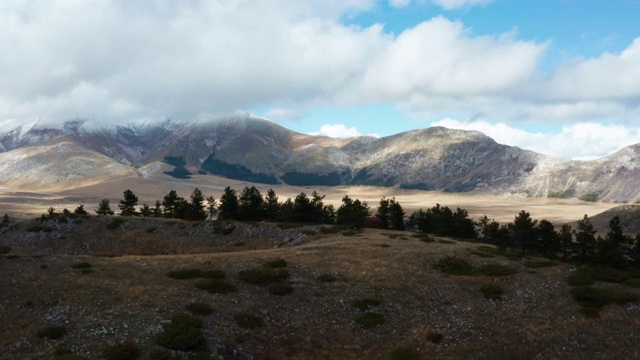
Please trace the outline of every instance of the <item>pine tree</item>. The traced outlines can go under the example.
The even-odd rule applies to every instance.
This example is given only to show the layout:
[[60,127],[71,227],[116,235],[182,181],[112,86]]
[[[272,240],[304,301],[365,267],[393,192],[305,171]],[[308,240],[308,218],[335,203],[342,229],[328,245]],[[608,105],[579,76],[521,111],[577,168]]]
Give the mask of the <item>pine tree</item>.
[[144,217],[148,217],[153,215],[153,211],[148,204],[144,203],[141,208],[140,211],[140,215]]
[[253,187],[245,187],[241,193],[238,200],[238,217],[240,220],[257,221],[261,221],[263,217],[262,215],[263,205],[263,200],[262,196],[260,192],[256,187],[252,186]]
[[204,204],[205,198],[202,192],[197,188],[195,188],[190,198],[191,200],[189,208],[189,219],[198,221],[199,220],[204,220],[207,216],[204,210]]
[[218,213],[218,209],[217,200],[212,196],[211,196],[206,199],[207,203],[207,208],[209,215],[209,220],[213,220],[217,215]]
[[158,200],[156,200],[155,205],[153,211],[153,217],[161,217],[162,215],[162,205],[160,201]]
[[74,211],[75,214],[80,215],[86,215],[89,213],[84,209],[84,205],[79,205]]
[[520,246],[522,253],[532,250],[534,248],[537,236],[536,231],[536,227],[537,221],[532,220],[530,214],[523,210],[515,217],[514,221],[511,225],[511,229],[513,234],[513,238],[516,244]]
[[559,250],[562,255],[562,261],[567,261],[567,258],[571,256],[574,250],[575,245],[573,241],[573,234],[571,226],[565,223],[561,228],[560,232],[558,234],[558,244]]
[[628,264],[626,256],[627,250],[627,246],[632,242],[630,238],[624,235],[619,216],[615,216],[610,220],[609,227],[610,229],[605,238],[598,242],[597,249],[596,259],[599,264],[611,266],[617,268],[627,268]]
[[356,228],[362,228],[366,218],[371,214],[367,202],[361,202],[359,199],[353,200],[348,196],[344,196],[341,205],[337,211],[336,223],[339,225],[344,225]]
[[280,204],[278,201],[278,197],[273,189],[269,189],[264,199],[263,204],[263,212],[265,220],[270,221],[277,221],[279,217],[280,209]]
[[122,216],[132,216],[136,215],[135,207],[138,202],[138,197],[130,190],[128,189],[123,192],[123,199],[120,201],[118,206],[121,211],[120,214]]
[[537,233],[537,238],[536,247],[538,252],[543,255],[547,255],[552,252],[556,243],[557,237],[554,226],[550,221],[543,219],[538,224],[536,229]]
[[390,221],[390,200],[383,197],[380,201],[377,210],[376,215],[380,220],[382,224],[382,228],[387,229],[391,228]]
[[221,220],[237,219],[238,213],[238,199],[236,191],[227,186],[224,190],[224,192],[220,199],[219,211],[218,218]]
[[108,199],[104,199],[99,203],[98,208],[98,209],[94,211],[99,215],[113,215],[115,211],[112,211],[110,207],[109,201]]
[[400,204],[394,198],[389,201],[389,216],[388,220],[389,228],[395,230],[405,230],[405,214],[404,210]]
[[164,209],[164,213],[166,217],[176,217],[176,213],[175,209],[176,203],[177,203],[179,198],[176,191],[174,190],[170,190],[168,194],[164,196],[163,200],[162,205]]
[[575,236],[578,253],[580,260],[583,264],[592,261],[595,251],[596,246],[596,242],[595,235],[596,231],[594,227],[590,221],[587,215],[585,214],[582,220],[578,221],[577,226],[577,230],[574,230],[574,236]]

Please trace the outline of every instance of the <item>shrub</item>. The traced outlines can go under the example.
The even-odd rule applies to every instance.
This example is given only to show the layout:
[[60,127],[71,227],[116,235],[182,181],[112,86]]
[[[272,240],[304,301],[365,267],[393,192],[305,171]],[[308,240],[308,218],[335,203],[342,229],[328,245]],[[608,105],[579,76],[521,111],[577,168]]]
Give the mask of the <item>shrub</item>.
[[365,299],[360,299],[352,301],[352,305],[362,311],[366,311],[374,307],[381,305],[382,301],[378,299],[368,298],[363,298]]
[[162,332],[156,335],[156,341],[159,345],[169,349],[181,351],[197,351],[205,350],[206,344],[204,336],[201,330],[203,324],[201,319],[186,313],[180,313],[173,316],[170,323],[164,325]]
[[336,225],[334,226],[325,226],[320,228],[319,231],[324,234],[334,234],[344,230],[344,227]]
[[513,267],[509,266],[500,264],[487,264],[480,266],[477,270],[479,273],[488,276],[506,276],[515,274],[518,270]]
[[279,258],[277,259],[271,260],[266,263],[265,266],[273,268],[283,268],[287,266],[287,264],[286,260]]
[[502,295],[504,292],[503,288],[499,285],[495,284],[484,284],[480,289],[481,293],[483,294],[485,298],[492,300],[497,300],[501,299]]
[[396,348],[391,352],[390,359],[393,360],[418,360],[419,358],[419,354],[417,350],[409,348]]
[[62,338],[66,333],[67,331],[66,327],[62,326],[49,326],[38,331],[37,334],[38,337],[47,339],[54,340]]
[[86,262],[79,262],[81,263],[76,263],[72,265],[71,266],[72,269],[88,269],[92,268],[92,265],[90,263]]
[[633,293],[624,291],[618,291],[611,289],[596,288],[589,286],[583,286],[579,287],[575,287],[571,289],[571,294],[573,298],[581,307],[586,308],[599,309],[607,305],[612,304],[623,305],[632,302],[638,302],[639,296]]
[[595,280],[593,275],[591,271],[587,268],[576,269],[567,279],[569,285],[574,286],[585,286],[592,285]]
[[188,311],[195,315],[205,316],[209,315],[213,313],[213,308],[209,305],[205,303],[192,303],[186,306]]
[[375,327],[384,323],[385,321],[384,317],[382,314],[371,312],[366,312],[355,319],[356,323],[366,328],[370,328]]
[[301,233],[308,236],[312,236],[316,234],[316,231],[311,229],[304,229],[306,230],[302,230]]
[[190,268],[188,269],[183,269],[172,271],[167,274],[168,277],[181,280],[188,279],[204,278],[211,279],[225,279],[225,272],[221,270],[203,270],[195,268]]
[[317,278],[319,282],[331,283],[337,281],[337,278],[334,276],[330,274],[322,274]]
[[418,236],[418,238],[421,242],[430,243],[436,242],[435,238],[432,237],[426,234],[422,234]]
[[239,271],[239,275],[240,279],[248,283],[258,285],[263,285],[285,280],[290,276],[287,270],[282,268],[268,268],[264,267],[262,268],[258,268]]
[[223,280],[213,279],[202,279],[195,282],[195,287],[199,289],[204,290],[210,293],[219,294],[224,294],[231,293],[237,291],[236,286],[227,282]]
[[273,283],[268,286],[268,290],[271,294],[276,295],[281,295],[279,296],[286,295],[292,293],[294,289],[292,285],[290,283],[280,282],[276,282],[278,283]]
[[135,343],[131,342],[126,342],[126,343],[105,347],[102,351],[103,357],[108,360],[131,360],[139,358],[141,354],[141,351]]
[[449,256],[440,260],[433,266],[437,269],[445,273],[455,275],[472,275],[474,270],[473,266],[463,259],[453,256]]
[[450,240],[446,240],[442,239],[437,241],[439,242],[437,243],[446,244],[454,244],[457,242]]
[[113,220],[106,225],[107,229],[112,230],[119,228],[122,224],[126,223],[126,220],[121,218],[114,218]]
[[557,266],[558,265],[556,262],[548,260],[545,260],[541,261],[528,261],[524,263],[525,266],[529,268],[540,268]]
[[343,236],[348,236],[348,237],[356,235],[358,232],[354,230],[348,230],[342,233]]
[[0,245],[0,255],[4,255],[7,254],[11,251],[11,247],[3,245]]
[[248,329],[253,329],[261,327],[265,325],[264,320],[260,317],[256,315],[248,313],[239,313],[234,316],[234,319],[238,326]]
[[426,336],[429,341],[435,344],[439,344],[443,339],[443,335],[440,333],[433,331],[431,331],[427,333],[427,336]]

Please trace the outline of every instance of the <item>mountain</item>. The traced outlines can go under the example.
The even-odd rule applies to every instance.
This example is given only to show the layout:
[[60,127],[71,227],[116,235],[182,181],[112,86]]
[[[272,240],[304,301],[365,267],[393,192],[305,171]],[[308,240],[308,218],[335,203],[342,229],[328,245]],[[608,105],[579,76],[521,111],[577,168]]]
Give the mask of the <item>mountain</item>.
[[[320,185],[370,185],[456,192],[483,192],[540,197],[580,197],[584,199],[626,202],[640,199],[640,190],[636,185],[640,176],[640,144],[625,148],[614,154],[594,161],[576,161],[559,158],[500,144],[480,132],[448,129],[441,127],[410,131],[383,138],[363,137],[339,139],[297,133],[265,119],[248,115],[222,119],[184,122],[167,120],[162,122],[145,122],[108,126],[85,120],[73,120],[54,126],[35,122],[10,129],[0,130],[0,179],[32,188],[54,181],[62,186],[73,178],[96,182],[102,177],[125,176],[149,176],[160,171],[177,178],[188,178],[192,173],[212,174],[251,182],[307,186]],[[62,161],[66,166],[44,166],[50,161]],[[19,165],[26,171],[11,175],[12,169]],[[51,158],[52,149],[57,149],[57,157]],[[74,165],[80,160],[84,161],[82,166]]]

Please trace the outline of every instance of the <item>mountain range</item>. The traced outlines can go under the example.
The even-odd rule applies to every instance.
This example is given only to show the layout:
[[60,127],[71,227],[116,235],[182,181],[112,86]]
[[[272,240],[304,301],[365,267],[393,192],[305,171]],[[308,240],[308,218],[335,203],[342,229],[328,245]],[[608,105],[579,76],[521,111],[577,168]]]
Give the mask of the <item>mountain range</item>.
[[70,188],[121,177],[148,177],[160,174],[176,178],[188,178],[194,174],[209,174],[258,183],[309,186],[365,185],[454,192],[476,192],[534,197],[579,197],[585,200],[619,202],[633,202],[640,199],[640,144],[627,147],[611,155],[591,161],[578,161],[551,156],[500,144],[480,132],[457,130],[439,127],[410,131],[380,138],[366,136],[342,139],[296,133],[268,120],[251,115],[216,120],[143,122],[120,125],[106,125],[83,119],[70,120],[58,125],[48,125],[37,121],[8,129],[0,129],[0,186],[23,189]]

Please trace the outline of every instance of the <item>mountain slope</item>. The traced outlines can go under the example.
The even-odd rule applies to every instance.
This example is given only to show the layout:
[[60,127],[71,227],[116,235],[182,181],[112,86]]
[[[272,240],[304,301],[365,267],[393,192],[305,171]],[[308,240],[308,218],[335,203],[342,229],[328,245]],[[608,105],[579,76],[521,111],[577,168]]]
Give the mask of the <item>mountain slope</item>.
[[[188,177],[190,173],[208,173],[246,181],[273,184],[283,183],[302,186],[325,185],[372,185],[460,192],[470,191],[542,197],[551,196],[572,197],[625,202],[640,198],[640,190],[636,185],[640,175],[640,145],[625,148],[617,153],[594,161],[572,161],[499,144],[480,132],[448,129],[441,127],[410,131],[383,138],[362,137],[347,139],[338,139],[300,134],[264,119],[249,115],[232,118],[187,122],[174,121],[133,123],[126,125],[102,126],[94,122],[76,119],[54,127],[35,122],[0,132],[0,153],[9,154],[26,146],[70,143],[89,152],[97,152],[129,168],[129,173],[134,175],[137,170],[176,168],[172,171],[162,171],[176,177]],[[44,177],[56,177],[61,169],[36,166],[34,172],[43,171]]]

